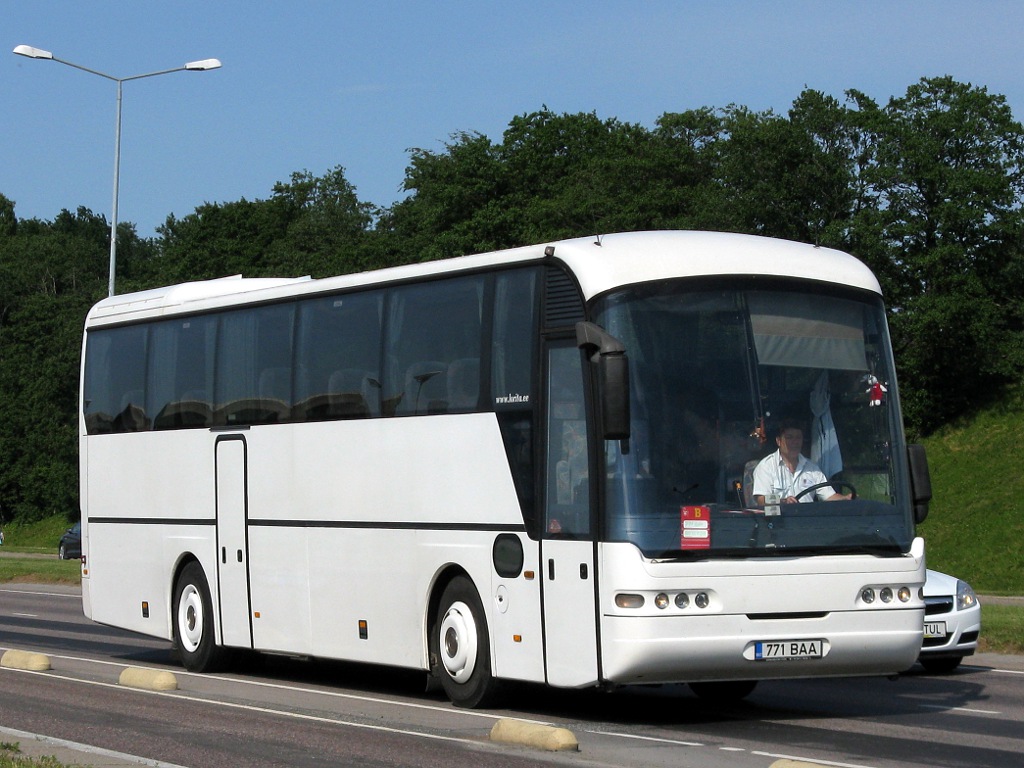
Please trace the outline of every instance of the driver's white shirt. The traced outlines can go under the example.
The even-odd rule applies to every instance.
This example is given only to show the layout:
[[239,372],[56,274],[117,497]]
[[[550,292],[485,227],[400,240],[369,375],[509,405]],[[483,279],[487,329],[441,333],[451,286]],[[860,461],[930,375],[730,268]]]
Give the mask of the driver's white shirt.
[[[757,496],[766,496],[775,492],[782,499],[796,496],[802,491],[816,484],[827,482],[827,478],[817,465],[801,454],[795,472],[791,471],[782,458],[780,449],[758,462],[753,473],[753,486],[752,495]],[[824,501],[836,492],[828,485],[816,490],[813,495]],[[798,500],[802,502],[813,502],[812,494],[808,494]]]

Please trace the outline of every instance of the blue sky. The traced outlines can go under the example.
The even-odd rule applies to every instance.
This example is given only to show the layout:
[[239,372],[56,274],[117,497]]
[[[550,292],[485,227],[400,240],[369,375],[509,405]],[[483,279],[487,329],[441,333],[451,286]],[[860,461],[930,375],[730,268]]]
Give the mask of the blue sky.
[[453,133],[476,130],[498,140],[512,117],[547,106],[557,112],[590,112],[652,127],[662,113],[731,103],[784,112],[806,86],[838,96],[850,88],[861,90],[883,103],[922,77],[948,75],[1006,96],[1017,120],[1024,118],[1023,54],[1024,4],[1013,0],[831,1],[824,0],[631,2],[564,0],[504,2],[437,0],[355,2],[222,0],[163,2],[1,0],[0,103],[0,192],[15,201],[18,218],[52,219],[62,210],[83,206],[110,218],[116,84],[52,61],[31,60],[11,53],[19,43],[45,49],[60,58],[122,78],[212,57],[223,61],[222,69],[205,73],[180,72],[124,84],[119,219],[136,223],[141,236],[150,236],[170,213],[183,217],[203,203],[268,198],[275,183],[305,169],[319,176],[340,164],[364,201],[386,206],[399,199],[410,147],[440,150]]

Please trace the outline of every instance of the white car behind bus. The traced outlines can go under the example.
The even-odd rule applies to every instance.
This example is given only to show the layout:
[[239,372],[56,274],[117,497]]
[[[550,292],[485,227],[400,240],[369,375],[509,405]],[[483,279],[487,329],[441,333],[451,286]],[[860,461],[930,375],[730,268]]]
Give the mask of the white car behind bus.
[[929,569],[924,589],[925,605],[925,623],[923,643],[918,661],[927,671],[935,673],[947,673],[956,669],[965,657],[973,654],[977,648],[981,625],[981,608],[977,597],[969,584],[952,576]]

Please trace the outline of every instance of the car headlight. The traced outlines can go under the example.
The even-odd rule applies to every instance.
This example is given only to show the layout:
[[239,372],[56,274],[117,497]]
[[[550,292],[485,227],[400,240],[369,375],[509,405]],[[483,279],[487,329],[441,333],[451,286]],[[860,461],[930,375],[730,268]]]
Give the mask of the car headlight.
[[962,611],[969,609],[977,604],[977,598],[971,586],[963,581],[957,580],[957,592],[956,597],[957,605],[957,609]]

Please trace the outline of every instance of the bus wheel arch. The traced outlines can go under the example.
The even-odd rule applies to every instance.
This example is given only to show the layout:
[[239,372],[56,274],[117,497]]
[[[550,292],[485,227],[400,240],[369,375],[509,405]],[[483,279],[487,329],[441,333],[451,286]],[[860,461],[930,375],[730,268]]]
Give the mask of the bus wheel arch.
[[173,584],[171,621],[174,648],[182,663],[188,671],[199,672],[214,671],[222,666],[225,656],[224,648],[217,645],[214,611],[208,582],[202,565],[195,559],[185,559],[179,564]]
[[438,579],[431,596],[428,644],[431,677],[439,681],[449,699],[458,707],[485,707],[499,694],[499,685],[491,670],[490,634],[483,603],[475,586],[466,573],[460,569],[452,569]]

